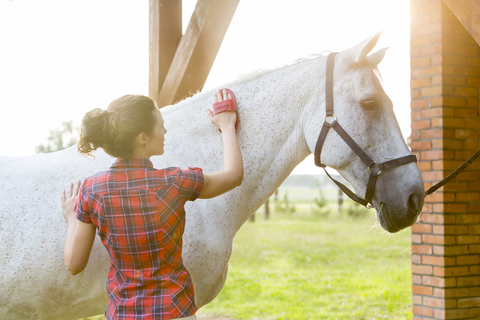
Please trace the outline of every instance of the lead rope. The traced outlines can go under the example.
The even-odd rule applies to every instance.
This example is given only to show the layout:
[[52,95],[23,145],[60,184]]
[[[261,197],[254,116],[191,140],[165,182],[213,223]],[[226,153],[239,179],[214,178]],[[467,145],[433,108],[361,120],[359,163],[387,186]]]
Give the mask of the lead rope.
[[441,187],[450,181],[454,178],[480,156],[480,149],[471,156],[471,157],[444,179],[430,188],[425,192],[425,197],[436,191]]

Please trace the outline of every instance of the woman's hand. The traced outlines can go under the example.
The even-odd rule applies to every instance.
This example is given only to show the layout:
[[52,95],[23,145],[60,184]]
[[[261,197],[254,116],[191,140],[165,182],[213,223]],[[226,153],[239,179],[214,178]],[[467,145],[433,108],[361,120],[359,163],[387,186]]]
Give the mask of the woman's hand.
[[[207,108],[209,117],[211,121],[218,129],[222,130],[222,132],[226,129],[230,127],[235,130],[235,126],[236,120],[237,115],[235,111],[226,111],[218,113],[214,116],[212,111]],[[224,90],[218,90],[214,95],[213,99],[213,103],[219,102],[227,100],[232,99],[232,96]]]
[[76,217],[75,213],[73,209],[76,198],[79,192],[81,181],[80,183],[80,180],[75,183],[76,184],[70,183],[66,190],[63,190],[61,196],[61,203],[64,216],[66,218],[67,222],[71,219]]

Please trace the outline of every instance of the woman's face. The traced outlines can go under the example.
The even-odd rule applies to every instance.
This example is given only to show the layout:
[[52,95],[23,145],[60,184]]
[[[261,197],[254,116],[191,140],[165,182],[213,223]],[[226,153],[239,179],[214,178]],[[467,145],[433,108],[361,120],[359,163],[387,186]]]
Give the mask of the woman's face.
[[165,135],[168,132],[164,126],[164,121],[160,111],[157,107],[154,112],[156,119],[156,123],[154,127],[153,134],[149,140],[147,144],[149,156],[157,155],[161,155],[164,153],[164,149]]

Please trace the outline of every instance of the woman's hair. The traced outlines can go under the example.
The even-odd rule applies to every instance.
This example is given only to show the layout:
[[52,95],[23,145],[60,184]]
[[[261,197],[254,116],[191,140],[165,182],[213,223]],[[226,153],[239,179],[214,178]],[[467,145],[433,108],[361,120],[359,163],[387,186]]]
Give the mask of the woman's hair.
[[79,152],[84,155],[92,155],[93,151],[99,148],[103,148],[106,153],[114,157],[123,158],[132,157],[135,140],[140,133],[144,132],[148,134],[153,134],[156,118],[154,112],[156,108],[155,102],[148,97],[140,95],[125,95],[115,100],[104,110],[97,108],[86,113],[82,120],[79,138],[77,145]]

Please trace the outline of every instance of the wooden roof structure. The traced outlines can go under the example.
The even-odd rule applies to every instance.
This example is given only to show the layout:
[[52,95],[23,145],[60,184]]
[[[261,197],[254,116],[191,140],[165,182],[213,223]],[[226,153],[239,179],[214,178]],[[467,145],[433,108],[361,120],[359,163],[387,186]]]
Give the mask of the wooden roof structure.
[[459,20],[479,45],[480,45],[480,2],[477,0],[444,0],[445,3],[454,14]]
[[182,0],[149,0],[149,96],[156,101],[159,108],[176,103],[202,89],[204,85],[240,0],[198,0],[186,30],[182,36]]

